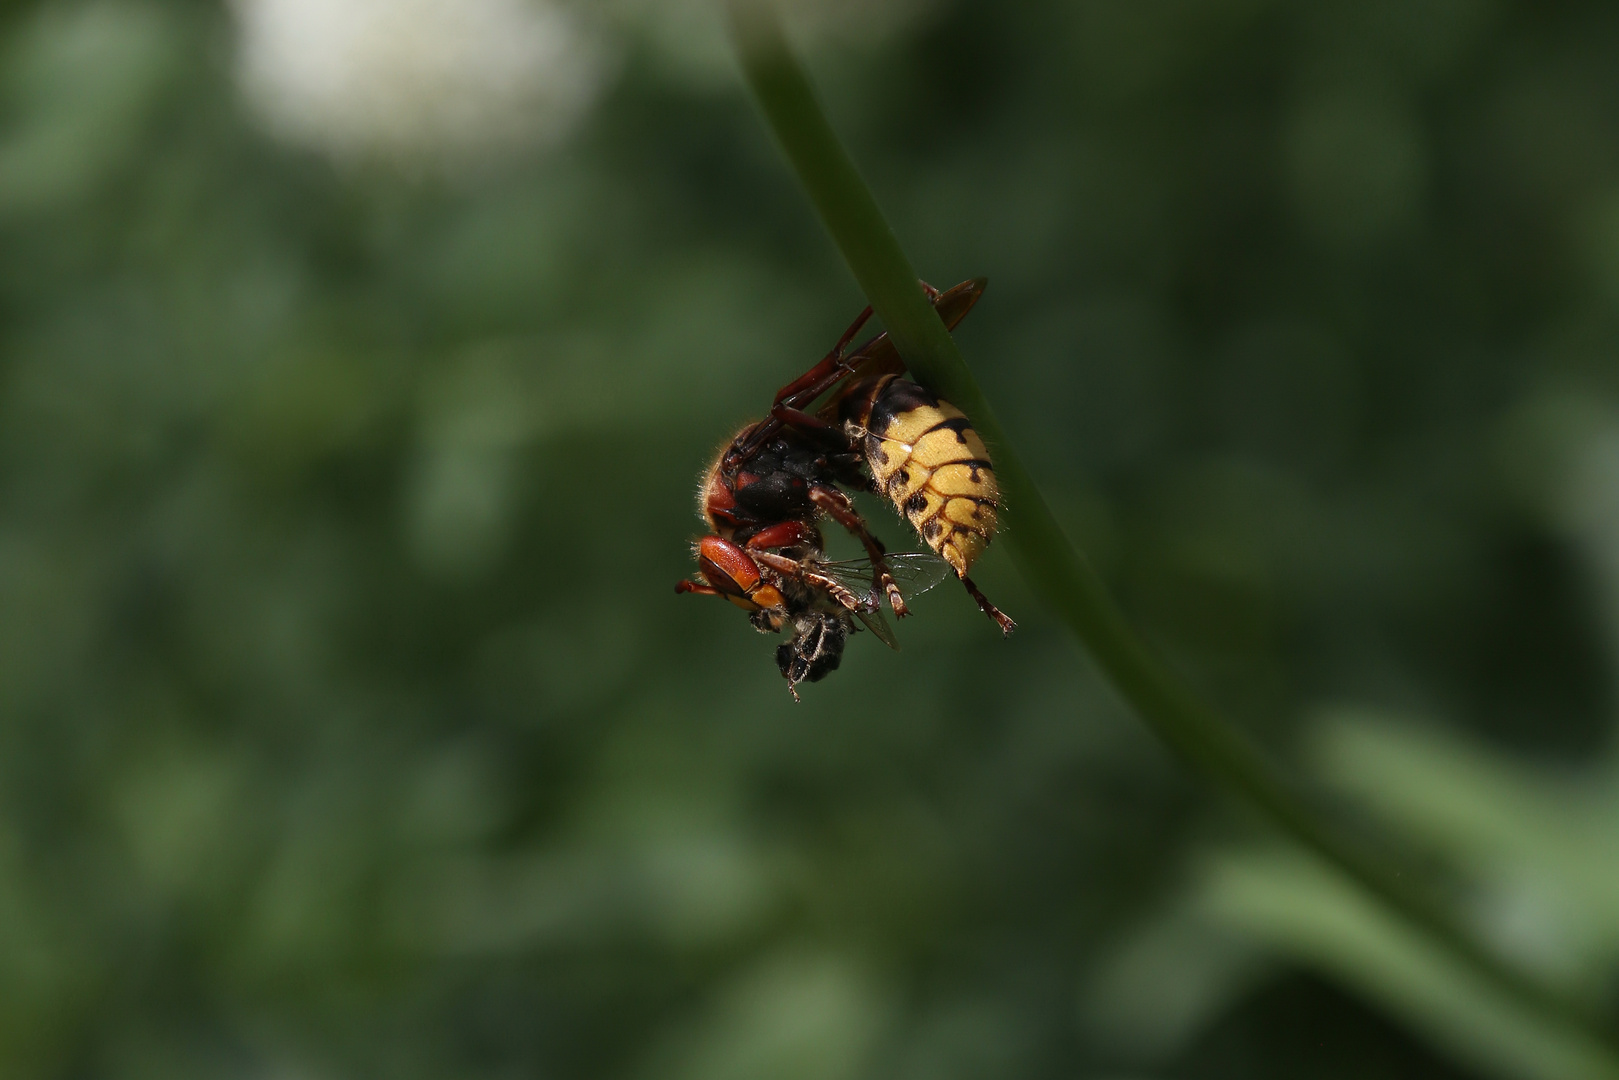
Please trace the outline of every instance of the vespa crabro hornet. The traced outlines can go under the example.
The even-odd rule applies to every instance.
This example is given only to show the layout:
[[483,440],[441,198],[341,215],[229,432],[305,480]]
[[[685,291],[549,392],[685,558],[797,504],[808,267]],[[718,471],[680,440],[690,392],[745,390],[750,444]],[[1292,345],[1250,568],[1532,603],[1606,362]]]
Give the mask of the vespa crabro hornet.
[[[914,382],[899,377],[905,367],[885,332],[850,352],[848,346],[872,313],[867,307],[820,362],[777,393],[770,415],[743,428],[722,450],[704,476],[699,493],[701,513],[713,532],[696,544],[701,582],[680,581],[676,591],[721,596],[749,612],[757,629],[773,633],[792,626],[793,637],[778,650],[777,660],[796,698],[796,682],[817,680],[838,666],[848,634],[858,618],[890,645],[897,648],[879,612],[879,597],[899,619],[909,613],[895,573],[925,587],[953,570],[980,606],[1008,634],[1015,624],[993,606],[966,574],[995,532],[999,495],[988,453],[964,415]],[[937,556],[889,556],[842,489],[879,491],[891,499]],[[985,283],[979,278],[941,293],[923,284],[946,326],[952,329],[980,297]],[[853,564],[826,561],[819,523],[823,515],[843,526],[860,541],[868,557]],[[805,410],[830,390],[833,394],[817,414]],[[941,564],[946,568],[935,572],[917,563]]]

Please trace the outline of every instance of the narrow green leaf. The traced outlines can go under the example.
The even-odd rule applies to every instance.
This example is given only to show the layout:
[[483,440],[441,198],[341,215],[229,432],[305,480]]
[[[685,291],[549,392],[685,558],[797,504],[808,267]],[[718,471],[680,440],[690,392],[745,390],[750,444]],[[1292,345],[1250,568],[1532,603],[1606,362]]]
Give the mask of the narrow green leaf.
[[958,347],[921,292],[917,274],[819,104],[768,0],[728,0],[731,28],[744,75],[768,123],[821,218],[913,374],[932,389],[965,411],[992,449],[1006,504],[1004,538],[1030,588],[1077,636],[1101,671],[1141,718],[1195,770],[1219,788],[1237,796],[1283,832],[1340,870],[1518,1003],[1553,1024],[1570,1026],[1619,1053],[1611,1034],[1580,1005],[1512,968],[1462,928],[1443,904],[1380,855],[1332,826],[1257,750],[1146,649],[1110,599],[1101,580],[1060,527],[975,380]]

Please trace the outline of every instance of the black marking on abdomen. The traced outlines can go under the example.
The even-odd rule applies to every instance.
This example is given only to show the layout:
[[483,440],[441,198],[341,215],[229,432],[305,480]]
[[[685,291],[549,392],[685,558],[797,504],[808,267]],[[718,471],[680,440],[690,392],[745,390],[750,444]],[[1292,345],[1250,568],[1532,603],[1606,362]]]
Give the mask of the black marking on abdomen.
[[957,465],[963,465],[975,470],[984,470],[994,473],[994,465],[986,459],[960,459],[958,460],[942,461],[931,467],[930,472],[936,472],[948,466]]
[[956,433],[960,442],[965,444],[966,440],[963,433],[972,430],[972,425],[970,419],[964,416],[947,418],[940,421],[922,433],[923,436],[942,429],[949,429]]
[[959,499],[964,499],[972,501],[981,506],[985,506],[998,510],[999,508],[998,500],[994,498],[972,494],[948,493],[933,489],[936,495],[948,501]]
[[889,459],[887,453],[883,446],[884,441],[877,433],[868,433],[865,442],[865,451],[870,461],[875,465],[885,465]]
[[940,402],[930,391],[918,384],[907,380],[896,378],[881,390],[872,405],[867,425],[869,431],[881,434],[899,417],[920,408],[937,408]]

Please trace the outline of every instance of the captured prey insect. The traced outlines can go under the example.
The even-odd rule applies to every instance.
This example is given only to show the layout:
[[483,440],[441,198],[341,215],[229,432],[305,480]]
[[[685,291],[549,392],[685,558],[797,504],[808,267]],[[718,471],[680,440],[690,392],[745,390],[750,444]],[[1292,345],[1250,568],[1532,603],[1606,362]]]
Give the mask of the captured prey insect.
[[[905,368],[886,332],[850,351],[849,344],[872,314],[868,306],[821,361],[779,391],[769,416],[744,427],[722,450],[705,474],[699,491],[700,511],[712,532],[696,545],[702,584],[682,581],[676,591],[722,595],[755,613],[755,627],[770,633],[792,625],[793,637],[777,654],[790,685],[819,678],[836,667],[854,619],[875,615],[879,597],[898,618],[909,614],[896,569],[917,558],[952,569],[981,607],[1008,634],[1014,626],[967,577],[967,571],[995,533],[1000,498],[988,453],[963,413],[901,376]],[[844,489],[884,493],[904,513],[937,557],[890,557],[851,502]],[[867,551],[860,568],[869,574],[870,589],[854,589],[829,572],[819,525],[824,516],[845,527]],[[946,327],[953,328],[981,296],[985,282],[978,278],[942,293],[922,283]],[[807,412],[816,400],[831,393],[819,413]],[[885,626],[878,636],[893,644]]]
[[[776,661],[794,699],[798,700],[797,683],[818,681],[840,665],[849,635],[856,631],[856,620],[892,649],[899,646],[880,610],[879,596],[871,586],[870,560],[831,561],[821,558],[818,549],[784,551],[749,550],[719,536],[706,536],[696,544],[702,584],[682,580],[675,591],[722,596],[749,613],[754,627],[767,634],[790,630],[790,638],[776,649]],[[911,553],[888,556],[890,574],[911,586],[913,596],[929,590],[950,573],[949,565],[931,554]]]

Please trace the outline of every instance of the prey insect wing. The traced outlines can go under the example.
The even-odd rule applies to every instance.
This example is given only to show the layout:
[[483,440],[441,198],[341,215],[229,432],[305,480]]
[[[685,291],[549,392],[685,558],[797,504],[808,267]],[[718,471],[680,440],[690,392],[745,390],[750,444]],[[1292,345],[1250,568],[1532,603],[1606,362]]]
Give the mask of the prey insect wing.
[[868,629],[880,640],[891,648],[897,651],[900,647],[892,630],[879,609],[874,608],[870,611],[856,609],[854,613]]
[[925,593],[952,576],[954,572],[947,562],[931,552],[889,554],[884,560],[895,580],[904,587],[907,595],[913,597]]
[[[853,612],[876,637],[893,649],[899,650],[898,640],[880,610],[880,594],[872,583],[871,563],[869,559],[857,559],[823,564],[820,569],[839,580],[866,601]],[[889,554],[884,560],[894,578],[908,597],[914,597],[927,591],[954,574],[948,563],[930,552]]]
[[[890,573],[907,597],[914,597],[930,590],[952,575],[953,571],[947,562],[930,552],[886,554],[884,561]],[[879,597],[873,585],[872,564],[868,558],[821,563],[817,569],[838,581],[857,595],[865,597],[874,607]]]

